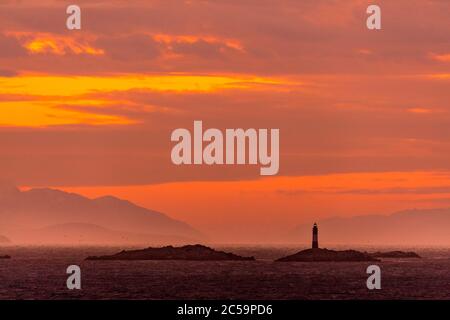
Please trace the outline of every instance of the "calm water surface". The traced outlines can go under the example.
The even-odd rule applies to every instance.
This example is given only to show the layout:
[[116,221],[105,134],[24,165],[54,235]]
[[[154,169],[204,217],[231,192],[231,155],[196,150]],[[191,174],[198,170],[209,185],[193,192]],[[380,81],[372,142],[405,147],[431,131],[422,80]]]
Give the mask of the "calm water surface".
[[[382,290],[370,291],[366,288],[366,267],[372,263],[361,262],[327,263],[276,263],[272,260],[305,248],[290,246],[216,246],[215,248],[232,252],[238,254],[255,256],[258,260],[254,262],[203,262],[169,261],[83,261],[87,256],[116,253],[124,248],[98,247],[75,247],[71,248],[51,247],[0,247],[0,255],[9,254],[14,258],[10,260],[0,260],[0,299],[450,299],[450,248],[400,248],[415,251],[424,259],[389,259],[378,263],[382,269]],[[66,287],[66,267],[72,264],[80,265],[82,272],[82,291],[69,291]],[[352,247],[356,249],[372,251],[394,249],[392,248],[364,248]]]

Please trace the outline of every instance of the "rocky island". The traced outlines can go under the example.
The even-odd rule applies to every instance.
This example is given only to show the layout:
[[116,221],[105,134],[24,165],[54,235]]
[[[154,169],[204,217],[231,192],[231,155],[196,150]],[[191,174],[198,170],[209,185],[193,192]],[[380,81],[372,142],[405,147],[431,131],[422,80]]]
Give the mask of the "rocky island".
[[103,256],[91,256],[85,259],[88,260],[181,260],[204,261],[254,261],[255,257],[243,257],[234,254],[216,250],[202,245],[185,245],[187,246],[178,247],[168,246],[160,248],[154,248],[150,247],[145,249],[138,250],[122,251],[116,254]]
[[377,258],[421,258],[418,254],[414,252],[394,251],[390,251],[388,252],[380,252],[370,253],[371,256]]
[[317,223],[314,223],[312,230],[312,248],[310,249],[303,250],[292,255],[281,258],[275,261],[278,262],[339,262],[346,261],[350,262],[365,261],[381,261],[365,252],[361,252],[354,250],[349,250],[339,251],[331,250],[324,248],[319,248],[318,233],[318,228]]
[[379,261],[378,259],[372,256],[367,253],[354,250],[337,251],[333,250],[318,248],[314,248],[301,251],[295,254],[278,259],[276,262],[339,262],[346,261],[350,262],[365,261]]
[[3,255],[2,257],[0,254],[0,259],[11,259],[11,256],[7,255]]
[[350,262],[365,261],[380,261],[380,258],[422,258],[414,252],[393,251],[385,252],[378,252],[370,253],[353,250],[336,251],[323,248],[319,248],[318,233],[318,228],[317,223],[314,223],[312,230],[312,248],[301,251],[289,256],[278,259],[276,262],[331,262],[346,261]]

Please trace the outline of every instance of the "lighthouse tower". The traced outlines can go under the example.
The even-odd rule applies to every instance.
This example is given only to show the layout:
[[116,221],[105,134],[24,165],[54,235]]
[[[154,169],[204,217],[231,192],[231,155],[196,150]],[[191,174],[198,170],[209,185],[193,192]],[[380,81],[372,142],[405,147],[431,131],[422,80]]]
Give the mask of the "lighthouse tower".
[[319,248],[318,241],[318,228],[317,223],[314,223],[312,231],[312,249]]

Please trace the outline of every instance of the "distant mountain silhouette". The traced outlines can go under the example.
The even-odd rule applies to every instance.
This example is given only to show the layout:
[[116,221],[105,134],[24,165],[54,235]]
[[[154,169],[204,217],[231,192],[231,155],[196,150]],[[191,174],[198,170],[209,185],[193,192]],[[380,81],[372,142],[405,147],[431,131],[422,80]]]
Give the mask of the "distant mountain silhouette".
[[[449,245],[450,215],[450,208],[442,209],[415,209],[402,211],[387,216],[377,215],[359,216],[347,218],[336,217],[319,221],[319,242],[322,247],[328,244],[370,244],[429,245]],[[291,241],[310,242],[311,236],[311,222],[298,227],[293,231]]]
[[7,243],[11,241],[9,239],[5,237],[0,235],[0,243]]
[[24,231],[23,233],[17,232],[15,238],[22,239],[29,237],[34,238],[33,243],[37,245],[42,244],[57,244],[61,245],[68,244],[76,244],[81,245],[94,244],[98,245],[146,244],[182,244],[195,242],[193,238],[183,237],[182,236],[127,232],[111,230],[94,224],[71,223],[60,224],[38,229]]
[[171,242],[176,239],[180,242],[199,239],[203,236],[187,224],[170,218],[164,214],[138,206],[128,201],[109,196],[93,199],[89,199],[80,195],[52,189],[32,189],[28,191],[21,191],[15,188],[1,186],[0,193],[0,232],[15,242],[52,243],[63,243],[96,242],[109,243],[124,240],[123,243],[148,243],[150,239],[157,243]]

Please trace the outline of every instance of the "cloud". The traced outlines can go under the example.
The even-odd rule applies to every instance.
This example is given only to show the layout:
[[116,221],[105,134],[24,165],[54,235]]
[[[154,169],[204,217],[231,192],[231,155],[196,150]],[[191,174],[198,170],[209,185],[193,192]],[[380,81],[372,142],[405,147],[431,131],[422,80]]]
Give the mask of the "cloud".
[[156,42],[150,37],[144,34],[126,34],[128,35],[108,36],[102,36],[97,39],[96,44],[105,50],[108,56],[115,60],[125,61],[126,62],[131,60],[134,61],[150,60],[155,59],[160,55],[160,50]]
[[25,56],[26,55],[26,51],[17,40],[13,37],[4,35],[5,34],[0,33],[0,59],[14,59]]
[[24,102],[20,101],[10,101],[6,102],[0,102],[0,127],[36,127],[38,128],[50,126],[82,124],[87,125],[121,125],[133,123],[127,119],[114,116],[91,112],[82,112],[70,110],[64,110],[53,103],[48,101],[42,102],[28,101]]
[[442,62],[450,62],[450,54],[430,54],[431,58],[437,61]]
[[[152,183],[170,180],[218,180],[256,178],[252,168],[233,169],[201,168],[171,168],[168,156],[171,146],[168,138],[173,128],[190,127],[193,120],[201,119],[209,128],[279,128],[281,133],[281,174],[287,176],[350,172],[449,169],[450,113],[445,103],[450,99],[448,88],[450,65],[432,58],[430,52],[443,61],[450,50],[448,39],[449,21],[446,16],[450,5],[447,1],[379,1],[383,11],[383,32],[369,32],[365,27],[367,1],[240,1],[135,1],[126,4],[122,1],[82,1],[83,32],[70,32],[65,29],[65,5],[60,1],[45,0],[38,2],[26,0],[2,2],[0,17],[2,24],[0,62],[5,70],[0,80],[0,99],[3,107],[3,132],[31,131],[43,137],[39,147],[53,151],[35,150],[34,156],[42,162],[52,153],[61,161],[49,168],[54,182],[119,184]],[[80,146],[70,153],[61,152],[65,144],[53,144],[45,133],[64,134],[68,129],[77,132],[84,144],[96,146],[85,150]],[[17,161],[21,151],[32,148],[31,142],[21,140],[17,146],[10,146],[12,161]],[[27,169],[27,163],[19,161],[24,172],[30,175],[22,181],[46,181],[44,176],[38,178]],[[95,167],[105,163],[105,172],[84,174],[82,169]],[[75,165],[72,172],[64,174],[63,168],[68,163]],[[131,145],[115,144],[119,136]],[[27,105],[35,121],[26,118]],[[412,8],[407,16],[404,7]]]
[[90,45],[89,40],[81,37],[66,37],[48,33],[13,32],[8,32],[7,35],[15,38],[21,43],[22,47],[26,49],[30,54],[45,54],[64,55],[71,54],[78,55],[82,54],[91,55],[103,55],[104,53],[103,49],[96,48]]
[[225,59],[230,55],[238,53],[245,53],[245,48],[237,39],[226,39],[213,36],[191,35],[180,35],[160,34],[156,34],[152,36],[153,40],[161,45],[164,51],[163,55],[169,59],[178,59],[182,60],[188,58],[185,56],[195,56],[207,59]]
[[0,77],[13,77],[18,75],[15,71],[6,69],[0,69]]
[[432,112],[433,111],[427,108],[409,108],[407,111],[411,113],[420,114],[427,114]]
[[443,186],[441,187],[434,187],[412,188],[406,188],[408,187],[400,188],[394,188],[372,189],[353,189],[336,192],[342,194],[351,194],[370,195],[393,194],[407,194],[420,195],[439,194],[443,194],[450,193],[450,186]]
[[[142,113],[153,112],[157,110],[167,112],[172,108],[151,106],[134,101],[132,96],[128,96],[128,91],[167,92],[193,92],[202,93],[226,90],[268,90],[271,86],[276,87],[291,84],[281,79],[274,79],[243,75],[224,76],[180,75],[114,75],[99,77],[36,76],[19,75],[14,77],[0,77],[0,100],[2,105],[0,126],[35,127],[62,125],[128,125],[141,122],[137,119]],[[133,116],[135,120],[131,120],[129,116]]]
[[205,92],[222,90],[227,89],[246,89],[257,88],[261,86],[265,89],[271,86],[296,85],[296,83],[285,79],[269,78],[259,77],[251,75],[212,75],[166,74],[156,75],[144,74],[140,75],[130,74],[118,74],[120,75],[98,76],[80,76],[22,75],[17,77],[5,78],[0,78],[1,87],[0,94],[25,94],[46,96],[50,95],[57,96],[71,97],[91,93],[100,92],[123,91],[135,89],[140,89],[152,91],[178,91]]
[[[225,1],[174,1],[135,1],[126,5],[119,2],[80,2],[83,12],[83,34],[87,33],[96,37],[95,43],[66,44],[67,39],[76,38],[77,33],[66,31],[64,23],[65,9],[64,4],[58,1],[43,1],[37,4],[27,0],[18,5],[7,2],[0,14],[3,30],[57,35],[65,40],[49,42],[38,41],[30,47],[48,53],[80,51],[100,52],[104,50],[105,54],[93,63],[80,54],[75,58],[62,56],[43,59],[38,54],[16,65],[20,70],[61,73],[88,70],[92,73],[119,72],[174,72],[245,73],[265,75],[283,75],[295,73],[336,74],[379,74],[387,71],[393,73],[421,73],[450,72],[450,66],[437,63],[428,57],[429,52],[437,52],[437,59],[446,59],[446,52],[450,52],[447,36],[450,25],[444,13],[448,11],[450,4],[446,2],[426,2],[419,0],[379,1],[383,11],[383,27],[390,32],[370,33],[365,27],[367,1],[318,1],[314,2],[283,0],[281,5],[272,1],[247,2]],[[404,7],[412,8],[410,14],[404,15]],[[79,48],[88,45],[90,49]]]

